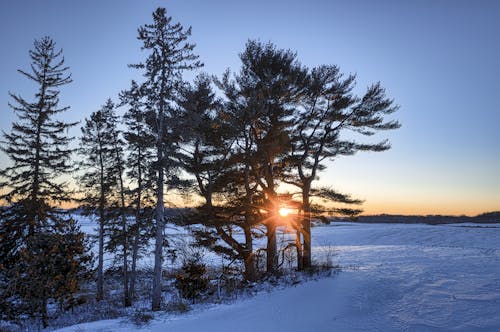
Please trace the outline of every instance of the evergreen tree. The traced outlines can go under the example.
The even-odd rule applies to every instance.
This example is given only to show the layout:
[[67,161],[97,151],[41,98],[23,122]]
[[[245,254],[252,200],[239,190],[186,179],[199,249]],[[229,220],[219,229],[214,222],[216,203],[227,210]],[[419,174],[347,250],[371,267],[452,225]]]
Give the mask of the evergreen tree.
[[96,296],[97,300],[102,300],[104,293],[104,275],[103,266],[104,260],[105,232],[111,218],[111,210],[114,192],[117,187],[117,177],[115,160],[116,156],[113,143],[114,138],[112,130],[110,130],[109,115],[109,108],[114,106],[108,103],[99,110],[92,113],[81,129],[80,145],[79,152],[82,158],[80,165],[84,172],[79,176],[79,181],[84,197],[81,199],[82,205],[85,209],[86,214],[97,214],[99,218],[98,244],[97,292]]
[[120,93],[121,105],[126,105],[127,109],[124,115],[124,120],[127,128],[124,133],[124,137],[127,145],[128,155],[126,165],[128,169],[127,175],[129,179],[136,187],[128,192],[131,196],[135,219],[135,222],[130,226],[129,230],[131,241],[131,265],[129,291],[131,301],[135,295],[137,261],[139,257],[141,248],[147,244],[151,230],[151,220],[153,216],[154,207],[155,185],[155,177],[154,170],[152,166],[154,157],[153,150],[155,146],[155,139],[154,134],[151,129],[154,121],[154,112],[148,111],[144,102],[144,97],[138,84],[133,80],[130,89]]
[[181,297],[183,298],[192,300],[193,305],[195,302],[196,298],[200,297],[209,287],[209,279],[206,275],[207,271],[206,266],[203,262],[202,254],[196,252],[184,261],[180,271],[176,275],[175,285],[179,292]]
[[[260,222],[266,227],[267,243],[267,273],[274,273],[278,266],[278,258],[276,232],[277,227],[282,221],[279,216],[278,212],[282,200],[278,191],[278,187],[285,175],[286,161],[291,148],[290,134],[295,109],[294,105],[300,97],[305,86],[306,76],[306,71],[298,62],[294,53],[288,50],[277,49],[272,43],[265,44],[257,41],[249,41],[244,52],[240,56],[242,63],[242,69],[235,77],[235,84],[225,84],[225,92],[240,120],[241,138],[239,142],[240,151],[245,153],[241,156],[244,166],[239,168],[246,173],[241,175],[246,179],[247,192],[251,195],[247,204],[255,206],[253,214],[259,215]],[[250,176],[258,187],[258,193],[249,193]]]
[[[71,138],[66,135],[66,131],[77,123],[68,123],[55,119],[55,115],[67,111],[69,107],[58,108],[59,98],[59,92],[58,88],[71,82],[71,77],[67,72],[69,68],[64,66],[64,59],[62,55],[62,50],[56,50],[55,42],[47,36],[34,42],[34,50],[30,51],[32,73],[17,70],[26,77],[35,82],[39,87],[33,102],[27,100],[20,96],[10,93],[15,104],[8,104],[18,116],[20,121],[13,124],[11,133],[3,133],[2,149],[9,157],[13,161],[13,165],[1,171],[0,176],[5,180],[0,183],[8,191],[0,197],[10,202],[28,199],[36,206],[39,201],[46,201],[53,200],[61,202],[66,202],[70,200],[69,192],[65,190],[67,184],[56,181],[60,175],[70,172],[71,168],[69,162],[72,151],[67,146]],[[28,233],[34,234],[38,222],[42,223],[44,219],[37,221],[35,217],[43,212],[32,208],[29,222]]]
[[[238,138],[238,132],[235,119],[222,102],[215,97],[215,93],[211,86],[211,79],[205,75],[200,75],[195,79],[194,86],[187,85],[182,89],[179,104],[183,110],[182,126],[186,133],[183,137],[183,142],[180,155],[181,163],[185,171],[195,177],[194,185],[199,195],[203,197],[204,201],[194,214],[189,215],[190,222],[204,224],[205,229],[198,228],[193,231],[199,245],[205,246],[217,253],[243,261],[245,267],[244,276],[246,280],[254,281],[256,277],[254,265],[252,227],[243,213],[248,209],[239,204],[235,204],[237,195],[232,195],[231,190],[225,189],[233,183],[236,164],[233,159],[235,155],[235,145]],[[241,243],[232,230],[235,226],[242,229],[245,235],[245,242]],[[221,239],[226,245],[220,245],[216,242]]]
[[[361,202],[328,189],[314,190],[311,183],[318,178],[318,172],[325,169],[324,161],[347,155],[352,155],[359,151],[386,151],[390,146],[387,141],[372,143],[363,143],[356,139],[345,140],[345,132],[349,131],[367,136],[370,136],[381,130],[397,129],[400,125],[397,121],[387,120],[385,116],[396,111],[398,107],[389,99],[385,95],[385,90],[377,83],[368,88],[367,92],[360,98],[352,94],[355,83],[355,77],[351,75],[344,78],[337,66],[320,66],[312,69],[308,74],[307,86],[296,107],[298,111],[291,139],[292,143],[292,152],[288,161],[296,171],[290,173],[286,182],[293,184],[300,188],[302,193],[302,202],[303,220],[300,226],[300,232],[303,236],[303,252],[298,259],[299,267],[311,268],[311,221],[312,217],[311,196],[317,194],[334,202],[357,204]],[[352,214],[360,211],[349,209],[338,209],[333,211],[345,214]]]
[[184,130],[182,147],[179,154],[184,170],[193,175],[196,181],[198,192],[205,200],[204,204],[207,208],[212,207],[215,187],[218,178],[224,170],[229,158],[232,147],[235,141],[234,134],[227,121],[227,116],[222,108],[221,102],[216,98],[211,86],[211,81],[208,76],[203,74],[196,77],[193,87],[187,83],[181,91],[178,102],[183,112],[181,126]]
[[187,70],[195,69],[202,66],[193,52],[195,45],[186,42],[191,33],[191,28],[184,29],[180,23],[173,23],[172,18],[167,16],[165,8],[158,8],[153,14],[153,23],[140,26],[138,39],[143,43],[142,49],[149,52],[147,59],[144,63],[130,66],[143,70],[146,80],[142,87],[147,99],[148,106],[155,112],[155,121],[153,130],[156,137],[155,165],[157,173],[156,186],[157,191],[156,214],[155,259],[152,298],[152,310],[160,310],[161,299],[162,253],[164,240],[163,235],[165,219],[164,202],[165,171],[171,173],[177,164],[175,157],[176,143],[175,127],[176,119],[175,95],[182,80],[182,73]]
[[0,273],[7,286],[0,291],[2,299],[17,299],[10,304],[21,309],[17,314],[24,312],[33,315],[40,315],[44,326],[47,326],[47,304],[49,299],[56,299],[62,302],[70,302],[73,295],[77,290],[80,276],[88,260],[82,234],[68,215],[54,206],[56,204],[70,201],[70,193],[65,182],[60,180],[60,176],[72,172],[72,167],[69,163],[72,150],[67,146],[71,139],[65,132],[76,123],[68,123],[57,119],[57,115],[69,109],[69,107],[59,107],[59,88],[71,82],[71,78],[65,65],[61,50],[57,50],[55,43],[51,38],[45,37],[34,42],[34,49],[30,51],[31,62],[31,72],[19,70],[19,72],[37,84],[38,88],[33,101],[29,101],[18,95],[10,94],[14,102],[10,105],[20,120],[15,122],[10,133],[3,133],[2,149],[12,161],[12,165],[0,171],[0,186],[6,190],[0,197],[8,203],[8,207],[2,210],[0,218]]
[[122,254],[117,256],[121,256],[122,262],[124,303],[125,308],[131,305],[129,290],[128,255],[128,241],[127,208],[125,200],[126,190],[124,185],[125,167],[124,153],[125,143],[122,137],[122,131],[118,129],[119,119],[115,111],[115,105],[109,98],[101,110],[105,119],[107,131],[111,139],[110,144],[112,152],[111,161],[114,172],[114,177],[116,181],[116,191],[111,202],[109,211],[110,215],[110,226],[109,224],[110,240],[108,243],[108,250],[115,252],[117,246],[121,246],[122,250]]

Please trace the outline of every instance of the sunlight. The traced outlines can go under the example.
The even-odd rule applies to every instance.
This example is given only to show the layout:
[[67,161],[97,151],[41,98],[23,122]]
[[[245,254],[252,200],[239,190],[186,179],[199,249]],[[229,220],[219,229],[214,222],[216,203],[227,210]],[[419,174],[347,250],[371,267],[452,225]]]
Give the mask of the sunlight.
[[284,207],[280,208],[278,212],[281,217],[286,217],[293,212],[292,211],[292,210],[288,208]]

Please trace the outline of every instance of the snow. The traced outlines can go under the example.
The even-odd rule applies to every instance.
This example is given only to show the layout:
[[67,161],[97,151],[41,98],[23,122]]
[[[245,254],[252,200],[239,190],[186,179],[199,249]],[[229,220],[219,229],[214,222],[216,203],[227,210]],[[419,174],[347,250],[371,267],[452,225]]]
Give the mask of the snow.
[[198,308],[184,315],[158,314],[150,324],[140,328],[124,319],[107,320],[81,324],[57,330],[61,332],[80,331],[203,331],[207,332],[244,331],[433,331],[500,331],[500,225],[439,225],[365,224],[344,223],[313,228],[314,257],[328,256],[335,250],[334,262],[343,266],[343,271],[328,278],[302,283],[293,287],[283,288],[229,304]]

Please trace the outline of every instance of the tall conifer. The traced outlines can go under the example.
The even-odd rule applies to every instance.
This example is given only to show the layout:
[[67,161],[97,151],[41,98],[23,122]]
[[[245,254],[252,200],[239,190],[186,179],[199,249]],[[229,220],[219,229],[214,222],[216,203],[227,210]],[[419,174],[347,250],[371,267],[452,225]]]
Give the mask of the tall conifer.
[[243,166],[239,168],[244,171],[241,178],[247,178],[247,188],[250,184],[249,177],[258,187],[258,192],[253,194],[247,204],[256,206],[254,213],[260,214],[260,222],[266,227],[267,245],[266,249],[267,257],[267,273],[275,273],[278,267],[278,259],[276,231],[277,227],[282,221],[278,213],[281,199],[278,187],[285,176],[286,160],[291,148],[290,134],[295,110],[294,106],[303,92],[307,73],[297,60],[293,52],[281,49],[270,43],[263,43],[256,41],[249,41],[240,57],[242,64],[240,72],[236,75],[234,84],[225,84],[225,93],[240,122],[241,135],[238,144],[240,148]]
[[115,165],[115,153],[113,143],[113,133],[110,129],[109,116],[109,108],[114,106],[108,102],[99,110],[92,113],[81,128],[82,134],[80,138],[80,145],[79,152],[82,158],[80,162],[80,166],[83,172],[79,177],[79,182],[83,193],[82,204],[88,214],[97,214],[99,219],[98,242],[97,294],[96,295],[97,300],[102,300],[104,295],[104,265],[105,231],[110,225],[110,221],[112,213],[111,209],[114,197],[114,192],[117,188],[117,175]]
[[[303,238],[302,255],[298,256],[299,267],[310,268],[312,263],[311,252],[311,197],[317,194],[331,201],[352,204],[361,202],[327,189],[315,190],[311,184],[318,179],[318,173],[325,169],[324,160],[332,160],[341,156],[352,155],[359,151],[384,151],[390,148],[390,144],[385,140],[377,142],[362,142],[355,133],[370,136],[381,130],[389,130],[399,128],[400,124],[394,120],[389,120],[386,116],[395,112],[398,108],[391,99],[387,98],[384,90],[379,83],[370,86],[361,98],[352,93],[355,83],[355,78],[352,74],[346,77],[342,74],[337,66],[328,66],[324,65],[312,69],[308,74],[307,85],[304,93],[296,105],[297,113],[291,139],[292,143],[292,152],[288,160],[294,170],[287,182],[301,188],[303,219],[300,227]],[[355,210],[338,210],[342,214],[355,212]],[[354,137],[349,139],[345,137]]]
[[31,71],[17,70],[24,76],[37,84],[38,88],[32,101],[10,92],[13,101],[10,105],[18,117],[18,121],[14,122],[10,133],[4,133],[1,148],[12,161],[11,166],[0,171],[0,185],[5,191],[0,198],[8,203],[8,207],[2,211],[0,218],[0,272],[8,282],[1,295],[4,299],[17,295],[23,302],[14,301],[26,312],[33,315],[40,314],[44,326],[47,326],[47,303],[50,298],[65,302],[78,290],[78,281],[87,261],[82,234],[71,218],[54,205],[70,201],[70,192],[61,177],[71,171],[70,158],[72,150],[67,146],[71,139],[67,134],[67,130],[76,124],[57,119],[59,114],[70,109],[67,107],[59,107],[59,88],[71,82],[71,78],[62,56],[62,50],[58,50],[54,41],[48,36],[34,42],[34,49],[30,51],[31,63]]
[[132,184],[132,189],[129,190],[130,198],[134,212],[135,222],[129,227],[131,255],[131,265],[129,291],[131,301],[135,296],[137,261],[140,255],[140,248],[144,246],[148,240],[151,226],[149,221],[152,220],[153,214],[155,190],[155,173],[152,165],[154,161],[153,150],[155,146],[155,139],[153,131],[151,129],[154,118],[154,113],[146,107],[145,98],[142,93],[141,87],[133,80],[130,88],[120,93],[121,106],[126,105],[127,109],[124,115],[124,120],[126,127],[124,134],[124,138],[127,146],[128,154],[126,165],[128,169],[127,175]]
[[177,163],[174,157],[176,147],[175,126],[176,111],[175,102],[175,97],[178,88],[182,81],[182,73],[187,70],[192,70],[202,66],[193,52],[195,45],[186,41],[191,34],[191,28],[186,29],[179,23],[173,23],[171,17],[167,16],[165,8],[158,8],[153,14],[153,23],[141,26],[138,31],[138,38],[143,44],[142,49],[148,52],[148,56],[145,62],[130,66],[144,71],[145,82],[142,87],[148,101],[148,105],[155,113],[154,132],[156,136],[156,162],[157,178],[156,217],[155,256],[152,298],[152,310],[160,310],[161,302],[162,254],[164,240],[163,235],[165,219],[164,198],[165,171],[171,172]]

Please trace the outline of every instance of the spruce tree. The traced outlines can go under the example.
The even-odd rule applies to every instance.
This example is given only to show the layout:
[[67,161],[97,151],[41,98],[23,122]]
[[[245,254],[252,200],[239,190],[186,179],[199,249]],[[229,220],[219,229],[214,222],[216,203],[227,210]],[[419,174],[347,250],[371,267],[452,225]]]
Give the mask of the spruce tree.
[[[71,76],[66,72],[70,69],[65,66],[61,50],[57,50],[54,41],[48,36],[34,42],[34,50],[30,51],[32,72],[17,71],[39,85],[33,103],[16,94],[9,93],[15,103],[9,105],[18,116],[19,121],[14,123],[10,133],[3,133],[2,149],[9,157],[13,161],[13,165],[1,171],[0,176],[4,179],[0,184],[9,190],[1,197],[9,202],[28,199],[36,206],[37,202],[53,200],[67,203],[70,199],[69,191],[65,190],[67,184],[56,181],[60,176],[71,171],[70,158],[72,151],[67,146],[71,139],[66,134],[67,130],[77,123],[67,123],[55,118],[57,114],[67,111],[69,107],[58,108],[59,98],[59,87],[71,83]],[[32,209],[29,223],[28,234],[33,234],[44,218],[37,222],[36,216],[43,212]]]
[[186,29],[179,23],[173,23],[171,17],[167,16],[165,8],[158,8],[153,14],[153,23],[141,26],[138,31],[138,39],[143,43],[142,50],[147,51],[148,56],[145,62],[130,66],[144,70],[143,74],[146,79],[142,86],[144,92],[148,100],[148,105],[155,113],[155,121],[153,129],[156,137],[155,165],[157,173],[156,217],[155,256],[152,298],[152,310],[161,310],[162,253],[164,240],[163,235],[165,219],[164,200],[165,171],[172,172],[177,163],[174,155],[176,148],[175,126],[176,122],[176,115],[175,98],[178,88],[182,81],[182,73],[187,70],[192,70],[202,66],[193,52],[195,45],[186,41],[191,34],[191,28]]
[[72,151],[68,146],[71,138],[67,136],[67,130],[76,124],[57,119],[59,114],[70,109],[67,107],[59,107],[59,88],[71,82],[71,78],[62,56],[62,50],[58,50],[54,41],[48,36],[34,42],[34,49],[30,51],[31,63],[31,71],[17,70],[24,76],[36,83],[38,89],[32,102],[16,94],[10,93],[13,103],[9,104],[17,115],[19,120],[13,124],[11,133],[4,133],[1,148],[12,161],[11,165],[0,171],[0,185],[5,191],[0,198],[8,203],[0,217],[0,273],[7,286],[2,288],[0,296],[5,299],[18,298],[12,304],[20,307],[22,312],[41,316],[43,325],[47,326],[47,304],[50,298],[65,302],[78,290],[78,281],[88,259],[86,255],[83,236],[74,222],[65,212],[57,208],[56,204],[70,202],[70,192],[61,177],[71,171],[70,158]]

